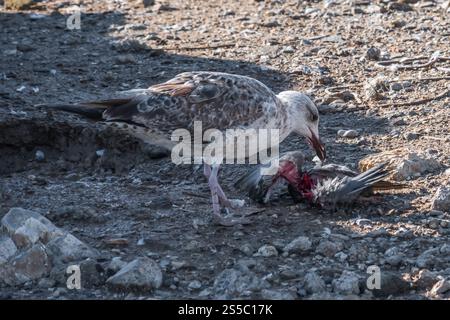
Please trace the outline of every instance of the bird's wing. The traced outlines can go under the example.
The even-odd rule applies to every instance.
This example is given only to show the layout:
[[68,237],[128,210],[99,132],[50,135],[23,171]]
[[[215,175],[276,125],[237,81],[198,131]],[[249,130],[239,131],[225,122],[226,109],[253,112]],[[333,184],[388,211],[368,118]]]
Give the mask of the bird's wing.
[[265,124],[260,122],[273,116],[281,109],[282,103],[270,89],[257,80],[244,76],[215,72],[187,72],[178,75],[166,82],[152,86],[144,90],[139,90],[134,94],[116,99],[86,102],[72,105],[68,104],[53,105],[47,106],[97,119],[101,116],[107,121],[119,121],[131,123],[151,128],[158,128],[166,132],[170,132],[178,128],[191,129],[195,121],[201,121],[203,130],[211,128],[220,129],[253,127]]
[[173,126],[188,129],[192,128],[194,121],[201,121],[203,130],[211,128],[224,129],[250,126],[265,115],[275,114],[281,105],[281,103],[274,93],[262,83],[249,77],[215,72],[188,72],[183,73],[164,83],[152,86],[143,94],[125,106],[107,109],[104,115],[108,119],[116,119],[120,117],[127,117],[131,114],[131,119],[135,122],[148,126],[157,124]]
[[349,203],[355,200],[361,193],[363,191],[370,188],[375,184],[388,176],[390,172],[384,168],[387,166],[383,163],[354,177],[346,177],[342,178],[336,177],[333,179],[325,179],[319,182],[314,191],[313,189],[315,201],[324,204]]
[[353,177],[358,175],[358,173],[352,170],[347,167],[342,165],[332,164],[327,164],[327,165],[316,167],[308,171],[308,173],[311,177],[316,178],[328,178],[343,177],[347,176],[349,177]]

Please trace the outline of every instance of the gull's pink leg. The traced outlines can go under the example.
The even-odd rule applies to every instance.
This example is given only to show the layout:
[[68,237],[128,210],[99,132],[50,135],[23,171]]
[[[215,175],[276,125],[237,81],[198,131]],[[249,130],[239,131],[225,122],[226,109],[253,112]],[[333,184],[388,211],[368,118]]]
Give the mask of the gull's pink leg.
[[204,164],[204,174],[208,180],[208,184],[210,188],[211,192],[212,199],[213,213],[215,215],[220,215],[220,208],[218,195],[217,190],[217,182],[215,185],[212,178],[211,180],[212,174],[211,166],[207,164]]
[[210,165],[206,164],[204,164],[204,174],[209,181],[210,178],[212,173],[215,177],[215,185],[216,191],[220,204],[224,206],[224,207],[233,208],[237,208],[242,207],[244,203],[241,203],[244,201],[237,199],[228,199],[226,195],[218,182],[218,177],[217,179],[218,174],[219,166],[214,166],[213,165],[212,170]]
[[250,222],[246,219],[233,218],[227,217],[223,217],[220,213],[220,208],[219,199],[223,201],[228,204],[230,204],[230,202],[226,197],[223,191],[218,182],[217,174],[219,166],[213,166],[213,169],[209,164],[204,164],[204,173],[208,180],[208,184],[210,188],[212,197],[213,213],[214,217],[218,223],[224,226],[232,226],[238,224],[244,224]]

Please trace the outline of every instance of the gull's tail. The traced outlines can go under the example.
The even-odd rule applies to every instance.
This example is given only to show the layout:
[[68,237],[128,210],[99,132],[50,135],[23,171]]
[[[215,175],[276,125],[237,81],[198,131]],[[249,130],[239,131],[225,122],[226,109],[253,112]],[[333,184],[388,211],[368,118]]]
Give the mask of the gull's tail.
[[90,102],[86,102],[75,104],[44,104],[36,105],[36,107],[58,110],[64,111],[81,115],[94,120],[102,120],[104,111],[110,108],[118,107],[127,105],[132,99],[128,98],[123,98],[121,99],[117,99],[103,100]]

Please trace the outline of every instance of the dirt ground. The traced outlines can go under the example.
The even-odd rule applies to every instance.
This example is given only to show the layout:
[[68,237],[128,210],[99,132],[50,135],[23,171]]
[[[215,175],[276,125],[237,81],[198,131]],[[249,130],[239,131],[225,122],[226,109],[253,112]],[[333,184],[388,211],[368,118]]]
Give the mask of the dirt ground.
[[[395,288],[380,298],[403,299],[446,298],[432,295],[429,288],[417,284],[415,278],[425,268],[444,278],[450,276],[449,227],[431,225],[430,220],[448,221],[450,213],[431,211],[431,201],[438,187],[449,183],[450,147],[450,95],[421,103],[421,99],[437,97],[450,89],[450,15],[441,2],[391,1],[314,1],[159,1],[145,9],[139,1],[81,1],[81,30],[67,30],[66,21],[77,1],[41,1],[25,11],[0,9],[0,218],[13,206],[35,210],[101,252],[100,264],[107,265],[114,256],[128,262],[140,256],[149,256],[160,264],[164,277],[163,287],[148,293],[111,292],[103,284],[77,291],[31,285],[18,288],[0,288],[0,298],[153,298],[159,299],[220,297],[218,278],[224,270],[246,265],[253,275],[267,284],[265,290],[245,290],[226,298],[269,298],[279,293],[298,299],[379,299],[366,290],[350,294],[336,290],[336,281],[346,269],[365,281],[367,266],[374,265],[411,285],[407,290]],[[223,166],[220,178],[226,192],[236,198],[246,198],[252,224],[227,228],[212,224],[209,191],[201,170],[188,165],[176,166],[156,150],[134,139],[77,116],[43,110],[34,106],[41,103],[71,102],[108,97],[116,91],[146,87],[169,79],[179,73],[194,70],[211,70],[248,75],[261,81],[277,92],[289,89],[307,92],[321,108],[320,134],[327,147],[328,161],[356,168],[358,161],[367,155],[403,147],[429,154],[442,165],[442,169],[407,181],[409,187],[402,192],[384,194],[379,202],[368,206],[363,204],[330,214],[304,204],[296,204],[284,193],[263,208],[232,188],[233,182],[247,170],[248,166]],[[304,254],[282,254],[282,248],[300,235],[311,239],[312,248]],[[325,287],[317,291],[305,289],[304,277],[312,270],[324,281]],[[282,145],[282,150],[300,149],[312,156],[311,151],[300,137],[290,136]],[[375,77],[382,77],[387,85],[378,97],[368,96],[367,85]],[[276,247],[279,255],[263,257],[256,253],[264,244]],[[338,137],[337,130],[356,129],[360,135],[352,140]],[[439,249],[424,263],[418,262],[426,250]],[[402,58],[418,58],[414,63],[430,65],[403,68],[398,65],[412,66]],[[36,161],[36,150],[44,151],[45,161]],[[399,60],[397,67],[383,61]],[[400,258],[393,263],[392,252]],[[418,101],[411,105],[400,105],[411,101]]]

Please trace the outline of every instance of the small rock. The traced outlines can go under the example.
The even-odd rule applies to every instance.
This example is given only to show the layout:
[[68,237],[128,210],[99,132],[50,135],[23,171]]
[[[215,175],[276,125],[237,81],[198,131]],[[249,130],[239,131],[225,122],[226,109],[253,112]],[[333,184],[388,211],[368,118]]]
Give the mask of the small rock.
[[397,295],[402,294],[409,291],[410,287],[409,283],[403,279],[400,275],[394,273],[388,272],[381,272],[381,276],[380,289],[373,289],[372,292],[375,297],[386,297],[390,295]]
[[287,46],[283,49],[283,53],[295,53],[295,49],[291,46]]
[[338,136],[340,137],[352,139],[358,137],[359,135],[358,131],[354,130],[339,130],[337,133]]
[[215,278],[214,283],[214,290],[216,298],[223,299],[228,299],[238,297],[244,295],[248,296],[255,292],[269,287],[267,281],[260,279],[256,274],[249,270],[244,268],[238,269],[225,269]]
[[80,268],[81,278],[81,286],[84,288],[91,288],[105,284],[106,277],[106,273],[102,266],[96,261],[94,259],[88,258],[79,264]]
[[404,256],[397,247],[391,247],[393,248],[389,248],[384,254],[385,259],[387,264],[389,264],[393,266],[396,266],[400,265],[403,261]]
[[413,11],[413,8],[407,3],[403,1],[393,1],[388,3],[387,8],[388,11],[405,11],[403,12],[409,11]]
[[142,1],[144,6],[144,7],[148,7],[153,5],[155,4],[155,0],[144,0]]
[[197,280],[194,280],[192,281],[188,284],[188,288],[192,290],[197,290],[201,288],[202,286],[201,282]]
[[146,257],[142,257],[136,259],[124,266],[121,270],[111,277],[107,279],[106,284],[107,282],[108,287],[114,290],[137,291],[145,291],[159,288],[162,284],[163,276],[162,272],[158,264],[152,259]]
[[316,252],[317,253],[327,257],[333,257],[336,253],[342,249],[342,245],[339,243],[334,242],[326,240],[322,240],[317,247]]
[[432,201],[432,209],[434,210],[438,210],[446,212],[450,212],[450,188],[441,186],[442,187],[439,187]]
[[118,55],[115,60],[117,64],[136,64],[137,62],[137,60],[134,55],[130,54],[120,54],[122,55]]
[[436,257],[438,257],[440,253],[438,248],[432,248],[425,251],[419,255],[416,261],[416,265],[420,268],[424,268],[429,267],[434,265],[437,260]]
[[420,270],[415,281],[415,285],[416,285],[418,289],[428,289],[432,288],[434,284],[438,281],[436,272],[432,272],[427,269],[423,269],[421,270]]
[[402,126],[407,125],[407,121],[406,123],[405,119],[401,118],[397,118],[391,121],[392,126]]
[[290,254],[291,253],[302,253],[306,252],[310,250],[312,246],[312,242],[309,238],[304,236],[300,236],[292,241],[287,245],[284,247],[283,251]]
[[393,82],[390,86],[390,89],[393,91],[401,91],[403,88],[402,84],[394,82],[394,84]]
[[409,141],[416,140],[421,136],[418,133],[410,132],[405,135],[405,139]]
[[295,295],[291,292],[286,290],[279,290],[263,289],[261,292],[261,296],[263,300],[293,300],[295,299]]
[[14,242],[8,237],[1,237],[0,240],[0,266],[5,263],[17,252],[17,248]]
[[430,291],[430,294],[433,296],[438,296],[450,291],[450,279],[441,279],[434,285]]
[[127,262],[124,261],[120,258],[122,257],[113,257],[111,261],[107,267],[107,271],[109,275],[115,274],[116,273],[126,265],[127,265]]
[[50,278],[41,278],[38,282],[38,284],[37,284],[39,288],[46,289],[54,288],[56,284],[56,281]]
[[320,293],[326,290],[326,285],[324,281],[316,272],[312,271],[311,271],[306,274],[306,275],[304,279],[304,287],[307,293],[310,294]]
[[338,279],[333,280],[332,284],[335,293],[346,294],[354,294],[356,295],[360,293],[359,283],[359,279],[358,275],[354,272],[346,270],[344,270],[341,275]]
[[98,149],[100,150],[96,150],[96,156],[99,157],[103,157],[105,153],[105,149]]
[[446,176],[450,176],[450,168],[449,168],[445,170],[444,175]]
[[368,60],[378,61],[380,58],[381,50],[377,48],[373,47],[372,47],[367,50],[365,55]]
[[260,247],[255,255],[256,256],[269,257],[278,256],[278,252],[277,250],[274,246],[268,245],[263,245],[265,246]]
[[335,258],[336,258],[341,262],[345,262],[347,260],[348,256],[348,255],[343,252],[339,252],[335,254]]
[[43,151],[39,150],[37,150],[35,154],[35,160],[39,162],[41,162],[45,160],[45,155]]
[[410,153],[406,158],[401,160],[397,166],[394,174],[394,178],[399,181],[408,179],[408,178],[421,176],[423,173],[432,172],[440,168],[441,167],[440,163],[436,160],[432,158],[426,158],[418,155],[414,153]]
[[392,266],[396,266],[394,267],[401,265],[404,259],[404,256],[401,254],[396,254],[398,255],[393,255],[385,258],[386,263]]

